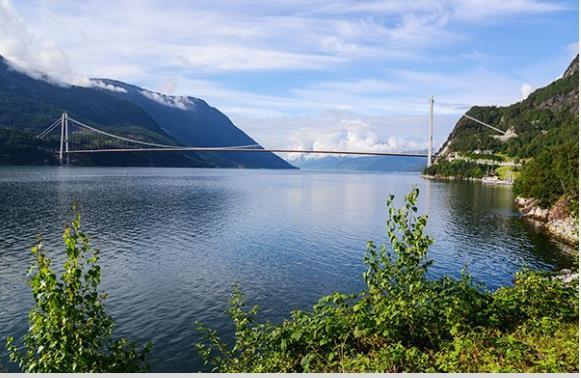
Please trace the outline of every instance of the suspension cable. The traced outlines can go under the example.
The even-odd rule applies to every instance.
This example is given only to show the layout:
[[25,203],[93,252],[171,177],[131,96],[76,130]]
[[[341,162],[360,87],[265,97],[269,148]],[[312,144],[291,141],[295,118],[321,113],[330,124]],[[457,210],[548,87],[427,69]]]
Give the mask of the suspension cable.
[[[174,149],[179,146],[148,142],[121,136],[110,133],[97,129],[75,119],[68,117],[69,121],[81,129],[85,129],[97,133],[101,138],[97,138],[97,148],[102,147],[101,144],[105,145],[108,141],[101,137],[106,136],[111,138],[130,143],[159,148],[165,148]],[[36,136],[38,138],[44,138],[58,126],[62,122],[62,118],[60,118],[55,121],[46,129]],[[216,147],[216,148],[247,149],[262,149],[263,147],[258,144],[251,144],[247,145],[228,146]],[[82,145],[82,137],[79,137],[78,143]],[[70,134],[76,134],[75,132]]]
[[84,128],[103,135],[122,140],[138,144],[156,147],[178,147],[174,145],[167,145],[155,143],[146,142],[120,136],[116,135],[103,131],[97,129],[85,124],[70,117],[68,118],[80,127]]
[[504,135],[506,134],[506,132],[490,125],[471,116],[465,113],[463,116],[475,122],[487,127]]
[[56,121],[52,122],[54,123],[35,137],[37,138],[42,138],[49,134],[61,121],[61,120],[60,116]]
[[[90,126],[83,123],[70,117],[68,119],[73,122],[78,126],[109,137],[132,143],[155,147],[168,148],[175,148],[180,146],[172,145],[168,145],[156,143],[141,141],[130,138],[120,136],[103,131]],[[232,146],[225,146],[222,148],[238,148],[242,149],[255,148],[263,148],[258,144],[250,144],[252,145]]]

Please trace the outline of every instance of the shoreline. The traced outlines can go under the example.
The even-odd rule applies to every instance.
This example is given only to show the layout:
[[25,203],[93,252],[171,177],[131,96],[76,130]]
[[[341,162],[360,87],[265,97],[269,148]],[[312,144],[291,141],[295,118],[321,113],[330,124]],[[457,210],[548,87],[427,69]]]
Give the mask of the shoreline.
[[422,174],[419,176],[425,179],[436,181],[463,181],[480,182],[487,185],[508,186],[510,187],[514,184],[511,182],[495,179],[491,179],[486,177],[484,178],[462,177],[458,176],[448,176],[430,175]]
[[[542,231],[548,234],[553,238],[576,250],[579,244],[579,221],[568,215],[563,209],[564,204],[559,202],[554,205],[552,209],[545,209],[538,207],[533,199],[528,198],[516,197],[514,203],[524,219],[532,220],[538,223]],[[512,187],[512,183],[501,182],[500,180],[494,180],[488,181],[484,179],[449,176],[439,176],[420,174],[422,178],[435,181],[463,181],[480,182],[487,185],[505,186]]]
[[568,202],[563,199],[559,200],[551,209],[545,209],[536,205],[536,201],[531,198],[516,197],[514,202],[524,218],[530,219],[540,223],[544,231],[556,239],[572,247],[578,247],[579,243],[579,225],[578,220],[570,216],[566,208]]

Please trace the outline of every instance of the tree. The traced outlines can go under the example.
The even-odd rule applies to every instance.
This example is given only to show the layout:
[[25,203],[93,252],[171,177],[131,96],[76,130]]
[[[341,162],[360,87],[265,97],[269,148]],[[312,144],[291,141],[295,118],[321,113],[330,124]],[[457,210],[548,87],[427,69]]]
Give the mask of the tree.
[[40,242],[31,250],[36,260],[29,270],[30,278],[28,282],[34,297],[35,304],[29,313],[29,329],[23,340],[23,348],[18,348],[13,337],[7,338],[7,348],[12,362],[18,363],[21,369],[26,373],[41,372],[140,372],[148,370],[147,358],[151,348],[151,342],[139,351],[132,342],[124,338],[116,340],[112,339],[113,319],[106,313],[104,302],[107,294],[98,292],[100,280],[99,254],[97,250],[91,249],[87,235],[80,230],[80,216],[78,212],[70,226],[66,227],[63,235],[67,257],[62,273],[58,279],[49,258],[44,254]]
[[571,212],[575,215],[577,214],[578,194],[578,156],[579,146],[576,141],[570,141],[563,144],[546,147],[538,156],[526,163],[521,174],[515,183],[514,189],[517,194],[526,197],[531,197],[536,199],[539,206],[546,208],[550,208],[561,196],[567,195],[572,204]]

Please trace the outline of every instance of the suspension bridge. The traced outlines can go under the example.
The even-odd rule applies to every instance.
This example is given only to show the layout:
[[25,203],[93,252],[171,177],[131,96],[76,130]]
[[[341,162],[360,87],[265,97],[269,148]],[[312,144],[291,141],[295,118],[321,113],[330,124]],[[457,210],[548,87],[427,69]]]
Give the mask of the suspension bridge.
[[[388,156],[421,157],[427,158],[427,166],[430,166],[436,155],[432,153],[433,133],[433,108],[434,100],[432,95],[429,100],[430,111],[429,120],[428,154],[416,153],[364,151],[291,149],[283,148],[265,148],[258,144],[231,146],[189,146],[162,144],[138,139],[129,135],[121,136],[89,125],[71,117],[65,112],[47,128],[36,136],[40,139],[52,138],[54,133],[60,133],[60,139],[59,150],[54,152],[59,156],[61,165],[70,163],[70,156],[74,154],[156,152],[217,152],[286,153],[323,154],[374,156]],[[465,114],[463,116],[503,134],[503,131]]]

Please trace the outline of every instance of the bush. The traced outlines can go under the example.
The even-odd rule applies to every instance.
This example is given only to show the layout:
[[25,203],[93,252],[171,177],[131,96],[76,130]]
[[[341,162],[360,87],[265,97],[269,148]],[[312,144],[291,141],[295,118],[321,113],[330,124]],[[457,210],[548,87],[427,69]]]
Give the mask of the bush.
[[578,322],[562,323],[548,317],[542,317],[524,322],[513,330],[505,332],[495,328],[485,328],[475,329],[466,334],[458,335],[440,351],[436,354],[434,359],[438,371],[447,372],[548,372],[553,373],[578,371]]
[[515,283],[514,287],[499,288],[492,296],[490,320],[495,326],[507,328],[515,326],[523,322],[533,319],[539,319],[543,317],[566,321],[577,321],[579,312],[579,303],[571,300],[577,296],[576,287],[565,285],[559,280],[553,280],[546,276],[527,270],[516,273]]
[[195,346],[205,362],[220,372],[422,372],[517,371],[546,372],[551,371],[572,372],[578,369],[577,323],[578,319],[578,280],[570,286],[541,274],[528,271],[518,274],[514,286],[490,292],[474,284],[467,273],[458,280],[446,277],[433,281],[426,279],[426,273],[431,263],[426,257],[432,241],[425,233],[427,216],[416,217],[418,190],[414,189],[406,198],[406,204],[400,209],[393,208],[393,196],[388,201],[387,233],[391,248],[368,243],[364,261],[368,268],[363,276],[366,289],[356,294],[335,293],[320,299],[310,312],[294,310],[289,319],[277,325],[256,322],[257,307],[248,308],[238,287],[233,293],[229,314],[235,326],[235,340],[232,346],[221,340],[216,331],[197,324],[201,339]]
[[31,276],[29,283],[33,293],[35,305],[29,313],[30,328],[24,338],[24,346],[20,348],[16,346],[14,338],[8,337],[7,344],[11,361],[18,363],[21,369],[26,373],[79,372],[139,372],[148,370],[147,357],[151,349],[150,342],[140,352],[134,344],[124,339],[112,340],[113,321],[106,312],[103,302],[107,294],[97,292],[100,281],[100,267],[98,263],[98,252],[90,248],[88,237],[80,229],[80,218],[78,214],[70,226],[66,228],[63,236],[66,247],[67,260],[64,264],[64,270],[59,279],[51,266],[51,260],[43,253],[41,243],[34,247],[32,252],[37,261],[30,269]]
[[563,195],[567,195],[573,204],[571,209],[574,214],[578,214],[577,203],[578,205],[578,158],[579,148],[577,142],[570,141],[561,145],[547,147],[536,157],[526,163],[523,168],[522,172],[515,183],[514,189],[515,193],[524,197],[534,198],[538,201],[538,205],[542,207],[549,208]]

